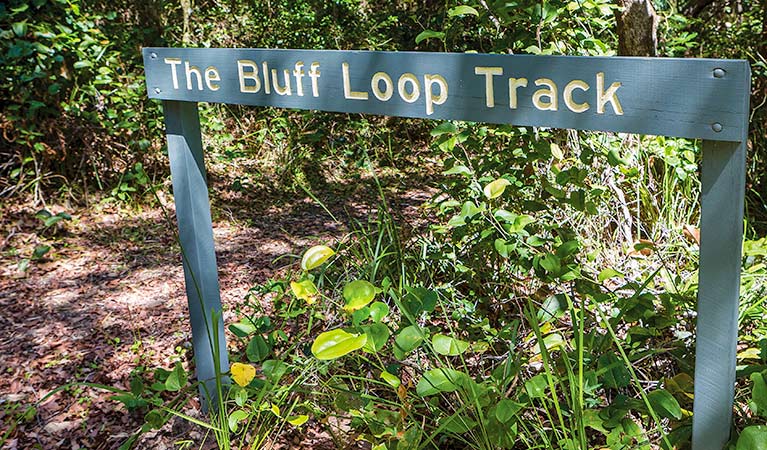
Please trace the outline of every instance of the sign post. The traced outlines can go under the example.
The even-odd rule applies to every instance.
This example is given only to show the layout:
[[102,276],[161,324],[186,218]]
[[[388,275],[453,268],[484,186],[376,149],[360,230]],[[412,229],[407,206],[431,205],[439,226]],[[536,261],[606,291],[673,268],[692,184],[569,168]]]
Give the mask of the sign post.
[[703,140],[701,233],[693,430],[693,450],[720,450],[730,437],[734,393],[745,179],[745,158],[749,108],[750,68],[743,60],[505,55],[393,52],[242,49],[150,48],[143,50],[148,97],[163,100],[174,189],[199,380],[209,387],[216,370],[226,372],[228,366],[221,314],[217,314],[219,337],[212,336],[211,311],[221,311],[210,211],[196,102],[210,102],[422,118],[672,136]]

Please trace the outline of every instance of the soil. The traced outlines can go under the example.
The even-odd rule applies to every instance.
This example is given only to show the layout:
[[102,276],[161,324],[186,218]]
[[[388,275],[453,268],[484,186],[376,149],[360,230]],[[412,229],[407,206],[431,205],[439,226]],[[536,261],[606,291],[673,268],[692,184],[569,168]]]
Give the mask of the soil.
[[[4,205],[0,214],[0,379],[0,443],[4,449],[115,449],[141,428],[144,413],[129,413],[108,391],[76,385],[50,393],[72,382],[90,382],[129,390],[130,374],[159,367],[170,369],[178,359],[188,368],[191,359],[189,327],[180,252],[175,240],[175,219],[168,185],[158,191],[158,200],[168,208],[169,222],[162,207],[101,201],[86,207],[46,206],[54,214],[65,211],[73,217],[46,229],[34,213],[42,206],[22,202]],[[351,219],[362,220],[375,216],[376,191],[369,179],[360,183],[327,185],[315,193],[342,223],[336,222],[310,198],[279,199],[270,192],[228,190],[226,183],[214,179],[212,208],[222,299],[226,322],[234,319],[232,312],[253,286],[264,282],[298,259],[277,257],[300,254],[309,245],[335,242],[343,236]],[[200,428],[180,418],[142,436],[134,448],[216,448],[213,439]],[[428,190],[403,187],[429,184],[397,176],[389,181],[397,193],[387,200],[399,216],[416,225],[420,205],[430,197]],[[352,438],[347,446],[331,440],[326,425],[312,422],[300,432],[284,437],[274,448],[318,449],[357,448]],[[40,243],[52,246],[50,251],[21,271],[21,267]],[[182,408],[183,413],[201,418],[198,399],[192,398]],[[30,405],[36,408],[20,419]]]

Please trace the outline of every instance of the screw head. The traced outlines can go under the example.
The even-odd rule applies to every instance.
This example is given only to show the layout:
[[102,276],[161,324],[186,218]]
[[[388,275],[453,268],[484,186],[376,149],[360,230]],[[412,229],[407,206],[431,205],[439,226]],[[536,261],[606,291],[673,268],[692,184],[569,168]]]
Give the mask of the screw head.
[[716,78],[723,78],[725,75],[725,70],[721,68],[715,68],[713,71],[713,76]]
[[715,132],[721,132],[723,128],[722,124],[717,122],[711,125],[712,130]]
[[155,87],[154,90],[154,91],[156,94],[160,94],[161,93],[161,89],[159,87]]
[[158,56],[155,52],[151,52],[153,53],[150,53],[150,58],[153,59],[157,59],[157,55]]

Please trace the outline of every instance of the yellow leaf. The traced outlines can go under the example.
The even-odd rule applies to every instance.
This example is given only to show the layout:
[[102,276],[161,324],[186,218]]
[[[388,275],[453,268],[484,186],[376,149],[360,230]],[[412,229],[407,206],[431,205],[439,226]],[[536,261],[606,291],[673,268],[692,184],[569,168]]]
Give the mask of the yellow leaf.
[[489,199],[493,199],[498,197],[502,195],[506,187],[512,184],[507,180],[503,178],[499,178],[487,184],[483,189],[484,195]]
[[336,253],[329,247],[322,245],[314,246],[307,250],[302,259],[301,264],[301,268],[306,271],[311,270],[319,266]]
[[287,419],[288,423],[289,423],[294,426],[298,427],[302,425],[307,422],[309,417],[306,415],[299,415],[297,416],[292,416]]
[[236,362],[232,364],[230,369],[232,377],[237,384],[242,387],[246,386],[254,379],[256,374],[256,370],[252,365]]
[[280,411],[279,407],[275,404],[271,404],[271,408],[270,409],[277,417],[281,417]]
[[738,353],[736,358],[739,360],[751,359],[758,360],[761,355],[760,349],[751,347]]
[[318,294],[318,290],[312,280],[306,279],[299,282],[290,282],[291,289],[293,293],[297,298],[305,301],[309,305],[313,304],[316,300]]

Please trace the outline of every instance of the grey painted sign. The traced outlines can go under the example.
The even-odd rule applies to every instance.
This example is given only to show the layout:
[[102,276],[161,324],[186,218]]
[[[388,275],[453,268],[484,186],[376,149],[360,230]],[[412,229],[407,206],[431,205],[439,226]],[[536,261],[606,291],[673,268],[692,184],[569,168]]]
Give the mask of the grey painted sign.
[[746,122],[741,109],[731,107],[748,96],[749,70],[746,61],[687,59],[630,58],[346,51],[233,49],[184,49],[148,48],[143,50],[149,96],[156,99],[213,102],[437,119],[448,119],[533,126],[624,132],[734,141],[739,140]]
[[704,139],[701,178],[701,232],[692,449],[697,450],[721,450],[729,438],[734,393],[744,196],[750,84],[750,70],[747,61],[695,59],[623,58],[298,50],[146,48],[143,53],[149,97],[163,100],[174,193],[198,376],[203,401],[216,396],[214,379],[229,369],[218,280],[197,102],[211,102],[440,119],[662,135]]

